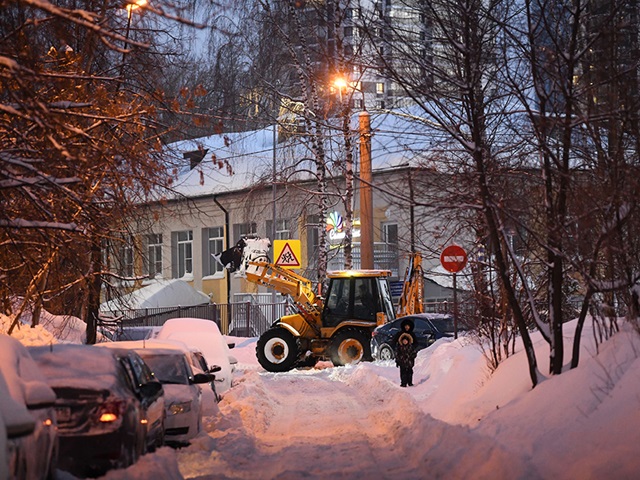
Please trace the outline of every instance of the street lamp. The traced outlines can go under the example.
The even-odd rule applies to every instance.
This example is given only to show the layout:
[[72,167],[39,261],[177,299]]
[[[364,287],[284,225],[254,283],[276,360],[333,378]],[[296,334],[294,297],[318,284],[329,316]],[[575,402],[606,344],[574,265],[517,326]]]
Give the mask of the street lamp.
[[[370,117],[363,98],[362,106],[362,110],[359,114],[360,158],[360,241],[361,269],[374,269],[373,240],[373,204],[371,184],[372,180],[371,153],[371,136]],[[349,82],[343,77],[335,77],[333,84],[339,91],[341,104],[343,103],[342,92],[349,87]],[[348,107],[344,107],[344,116],[347,117],[349,112]],[[347,162],[350,158],[350,152],[347,152]],[[349,133],[345,131],[345,141]],[[352,87],[354,91],[356,87]],[[346,121],[350,120],[346,117]]]
[[128,3],[125,8],[127,12],[127,22],[125,34],[125,38],[120,75],[121,79],[123,77],[125,61],[127,53],[128,46],[128,42],[130,33],[131,22],[133,11],[145,6],[149,2],[146,0],[137,0],[132,3]]

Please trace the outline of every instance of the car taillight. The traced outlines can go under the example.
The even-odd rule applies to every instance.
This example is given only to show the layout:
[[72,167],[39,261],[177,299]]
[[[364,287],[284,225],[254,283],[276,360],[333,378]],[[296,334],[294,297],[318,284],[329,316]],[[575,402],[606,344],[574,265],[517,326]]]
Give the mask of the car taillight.
[[121,420],[125,407],[125,402],[118,400],[111,400],[105,402],[99,406],[97,413],[97,419],[99,423],[106,424],[110,424]]

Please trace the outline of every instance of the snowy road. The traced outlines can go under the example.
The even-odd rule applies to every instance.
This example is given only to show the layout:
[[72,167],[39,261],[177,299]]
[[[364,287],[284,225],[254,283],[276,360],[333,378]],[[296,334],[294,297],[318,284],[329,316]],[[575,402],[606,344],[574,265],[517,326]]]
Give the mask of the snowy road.
[[250,370],[245,372],[220,405],[222,415],[209,418],[206,427],[209,434],[198,438],[192,445],[178,453],[178,465],[184,478],[213,479],[221,478],[246,479],[270,479],[327,478],[348,479],[501,478],[537,478],[534,468],[498,446],[490,439],[481,437],[464,427],[449,425],[424,414],[409,389],[400,389],[396,383],[397,370],[393,365],[363,364],[355,367],[330,368],[274,374]]

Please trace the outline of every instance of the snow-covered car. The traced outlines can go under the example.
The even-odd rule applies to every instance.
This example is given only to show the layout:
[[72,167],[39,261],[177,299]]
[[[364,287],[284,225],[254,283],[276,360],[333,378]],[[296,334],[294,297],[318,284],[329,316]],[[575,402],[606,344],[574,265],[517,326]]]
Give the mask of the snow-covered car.
[[30,415],[26,406],[15,401],[11,395],[6,381],[0,372],[0,412],[0,479],[18,478],[19,455],[24,455],[22,439],[27,436],[33,433],[35,426],[35,421],[32,415]]
[[134,349],[139,353],[139,349],[154,348],[165,348],[176,349],[186,354],[189,363],[194,374],[202,373],[208,375],[211,380],[207,383],[197,383],[202,392],[202,415],[213,415],[218,411],[217,406],[220,398],[216,391],[215,378],[215,373],[221,369],[217,366],[210,366],[207,364],[203,354],[197,348],[188,346],[182,342],[175,340],[166,340],[150,339],[148,340],[130,341],[108,342],[97,344],[99,346]]
[[[183,350],[166,346],[156,348],[151,340],[144,348],[135,348],[135,350],[150,367],[154,375],[163,385],[165,393],[166,423],[165,441],[169,444],[187,444],[200,433],[202,421],[202,391],[198,385],[211,382],[211,375],[203,373],[194,373],[186,354]],[[112,348],[119,343],[125,344],[135,344],[140,342],[114,342],[100,345]]]
[[220,396],[231,388],[233,372],[237,361],[230,352],[229,345],[220,331],[216,323],[210,320],[194,318],[174,318],[166,321],[155,337],[159,340],[179,340],[188,346],[197,348],[204,356],[208,365],[215,365],[220,367],[220,371],[215,373],[216,391]]
[[9,437],[8,441],[10,478],[49,479],[54,477],[58,458],[58,437],[56,425],[56,412],[54,407],[56,400],[55,393],[46,382],[45,377],[32,358],[27,349],[21,342],[7,335],[0,335],[0,374],[3,380],[2,394],[0,396],[0,401],[3,405],[2,412],[6,429]]
[[104,475],[109,469],[130,467],[146,451],[149,445],[156,446],[162,443],[164,432],[164,398],[162,385],[152,377],[141,358],[134,351],[105,349],[87,345],[67,344],[58,344],[44,347],[29,347],[30,352],[57,395],[56,407],[60,442],[59,468],[79,477]]
[[149,339],[154,338],[155,334],[159,331],[160,327],[152,326],[141,326],[139,327],[124,327],[117,331],[113,334],[111,339],[114,341],[131,341]]
[[453,320],[451,315],[445,314],[424,313],[404,316],[383,325],[376,327],[372,333],[371,344],[371,348],[372,356],[377,360],[390,360],[395,358],[395,348],[393,344],[394,337],[400,332],[402,321],[411,320],[414,324],[413,333],[415,334],[417,342],[417,349],[420,350],[428,347],[441,337],[453,337]]

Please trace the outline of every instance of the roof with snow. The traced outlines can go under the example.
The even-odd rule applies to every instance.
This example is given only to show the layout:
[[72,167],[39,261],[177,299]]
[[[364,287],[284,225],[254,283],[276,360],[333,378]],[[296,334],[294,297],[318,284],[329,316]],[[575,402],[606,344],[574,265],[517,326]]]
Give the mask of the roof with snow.
[[[168,146],[167,154],[173,162],[184,165],[174,186],[176,195],[192,197],[219,194],[242,190],[262,183],[271,184],[273,177],[274,147],[274,128],[270,126],[260,130],[218,134],[200,138],[176,142]],[[406,165],[413,162],[447,142],[449,138],[431,123],[411,113],[399,112],[371,113],[371,153],[373,170],[383,170]],[[309,172],[315,171],[312,152],[304,136],[299,136],[276,144],[275,153],[277,174],[288,181],[311,179]],[[325,147],[328,164],[344,157],[340,149],[343,139],[341,131],[336,129],[328,131]],[[356,134],[359,127],[359,112],[351,116],[351,130]],[[358,135],[352,139],[354,150],[354,161],[358,161]],[[202,158],[195,168],[190,169],[192,157]]]
[[179,279],[171,279],[167,280],[158,280],[151,284],[141,288],[121,297],[102,303],[99,309],[103,312],[112,312],[122,310],[166,307],[177,306],[193,306],[209,303],[209,297],[203,293],[193,288],[190,284],[183,280]]

